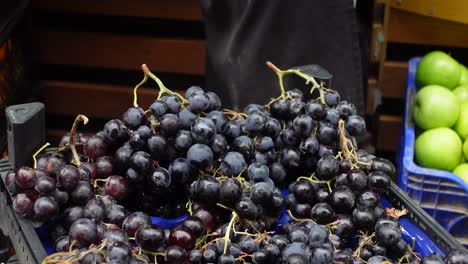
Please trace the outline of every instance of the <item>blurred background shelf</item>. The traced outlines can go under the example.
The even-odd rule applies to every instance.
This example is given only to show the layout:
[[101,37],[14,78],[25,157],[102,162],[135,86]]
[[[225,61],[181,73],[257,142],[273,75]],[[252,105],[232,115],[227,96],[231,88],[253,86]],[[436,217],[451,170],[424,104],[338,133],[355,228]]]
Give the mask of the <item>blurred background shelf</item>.
[[[60,137],[62,132],[69,130],[71,120],[79,113],[87,115],[92,121],[88,126],[81,128],[85,131],[96,131],[102,127],[106,119],[117,118],[133,103],[133,86],[143,78],[140,68],[142,63],[148,64],[153,72],[157,73],[172,90],[184,90],[188,84],[203,84],[205,68],[205,52],[206,44],[199,0],[152,1],[148,0],[134,0],[130,6],[127,1],[117,0],[90,1],[86,0],[77,2],[50,0],[40,0],[32,2],[32,10],[34,22],[34,35],[38,48],[38,57],[41,73],[41,96],[47,107],[47,116],[49,141],[56,142]],[[149,83],[139,90],[139,104],[146,108],[156,98],[157,92],[153,83]]]

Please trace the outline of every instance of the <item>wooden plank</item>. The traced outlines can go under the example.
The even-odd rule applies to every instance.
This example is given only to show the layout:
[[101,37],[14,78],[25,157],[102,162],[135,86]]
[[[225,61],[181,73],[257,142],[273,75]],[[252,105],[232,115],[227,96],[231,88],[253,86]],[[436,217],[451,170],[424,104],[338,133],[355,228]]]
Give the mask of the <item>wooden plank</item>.
[[377,145],[377,149],[382,150],[396,150],[398,146],[398,142],[400,134],[401,124],[401,116],[379,115],[378,126]]
[[74,1],[52,0],[39,0],[31,2],[34,9],[51,12],[95,14],[104,15],[125,16],[144,17],[187,20],[202,20],[202,14],[199,0],[172,0],[168,1],[152,0],[133,0],[129,2],[128,0],[84,0]]
[[[41,90],[47,113],[59,115],[64,115],[75,116],[78,114],[84,114],[91,118],[119,118],[128,108],[133,106],[133,91],[132,87],[116,86],[99,84],[56,81],[44,81]],[[138,105],[146,110],[152,102],[156,99],[158,92],[156,88],[147,88],[143,87],[138,89]]]
[[146,63],[153,71],[168,72],[199,75],[204,74],[205,68],[205,55],[206,41],[201,40],[169,39],[140,36],[119,35],[107,33],[71,32],[39,31],[37,35],[39,47],[39,54],[40,62],[44,64],[69,65],[74,65],[90,67],[131,70],[139,70],[142,63]]
[[383,70],[380,76],[378,86],[382,92],[383,97],[392,98],[404,98],[407,82],[408,66],[406,62],[397,62],[387,61],[383,63]]
[[375,79],[368,79],[367,95],[366,110],[366,114],[371,115],[374,113],[376,105],[375,107],[375,105],[374,94],[377,88],[377,80]]
[[404,11],[397,9],[391,9],[389,20],[388,32],[387,36],[388,42],[392,42],[418,44],[447,46],[464,47],[468,47],[468,27],[464,24],[452,22],[440,19],[433,18]]
[[466,0],[421,0],[411,1],[391,0],[390,3],[392,7],[415,13],[422,15],[429,16],[434,18],[443,19],[459,23],[463,23],[468,24],[468,5],[466,4]]

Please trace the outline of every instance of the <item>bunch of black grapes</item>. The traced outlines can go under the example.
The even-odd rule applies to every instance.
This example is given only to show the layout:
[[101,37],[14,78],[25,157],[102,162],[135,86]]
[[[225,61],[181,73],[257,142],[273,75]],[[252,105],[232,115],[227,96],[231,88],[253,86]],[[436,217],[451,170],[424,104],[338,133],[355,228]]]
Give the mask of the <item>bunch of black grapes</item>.
[[[59,147],[39,156],[35,167],[21,167],[7,176],[6,184],[13,196],[13,207],[18,214],[35,220],[52,222],[51,235],[58,253],[48,257],[44,263],[71,262],[90,263],[379,263],[386,261],[408,263],[416,263],[421,259],[402,238],[397,210],[384,212],[379,197],[388,190],[395,168],[388,160],[377,158],[356,146],[366,136],[365,120],[357,114],[354,105],[341,99],[336,91],[322,87],[314,87],[320,98],[308,100],[300,90],[282,91],[281,96],[264,105],[250,104],[241,112],[224,109],[218,96],[197,86],[190,87],[183,96],[169,90],[151,73],[143,68],[146,75],[158,82],[160,94],[147,111],[138,106],[136,96],[133,105],[118,119],[109,120],[100,132],[90,136],[76,132],[77,123],[86,119],[78,117],[70,133],[63,137]],[[179,226],[165,229],[152,223],[150,216],[172,218],[190,214]],[[446,257],[446,263],[455,263],[467,255],[463,252],[455,251]],[[288,213],[291,221],[279,228],[277,221]],[[426,258],[429,263],[443,263],[439,255],[431,255]]]

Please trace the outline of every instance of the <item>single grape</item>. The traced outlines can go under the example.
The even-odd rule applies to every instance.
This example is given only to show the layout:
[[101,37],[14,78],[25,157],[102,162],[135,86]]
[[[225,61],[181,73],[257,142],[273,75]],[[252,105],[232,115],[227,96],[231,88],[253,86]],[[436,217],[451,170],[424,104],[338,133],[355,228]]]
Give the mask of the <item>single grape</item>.
[[198,117],[196,114],[187,109],[182,109],[184,110],[180,111],[178,115],[181,129],[190,130],[191,127],[193,123]]
[[153,161],[151,158],[151,156],[147,153],[143,151],[138,151],[133,154],[130,159],[130,166],[138,172],[143,173],[147,173],[151,171],[153,167]]
[[125,125],[121,120],[117,119],[112,119],[105,124],[102,133],[104,139],[111,144],[116,145],[116,144],[120,144],[124,142],[128,139],[130,135],[128,130],[125,126]]
[[170,187],[172,180],[171,174],[164,168],[160,167],[155,169],[153,173],[148,179],[148,183],[151,189],[155,192],[160,192]]
[[337,106],[340,101],[340,96],[338,92],[334,90],[330,90],[332,91],[327,91],[324,96],[325,102],[329,107],[333,107]]
[[79,248],[83,248],[87,247],[92,244],[97,244],[98,239],[97,229],[95,223],[91,220],[86,218],[82,218],[75,221],[71,226],[69,230],[70,241],[75,241],[75,245]]
[[75,204],[80,205],[85,205],[94,195],[94,191],[89,182],[85,181],[79,181],[79,182],[76,187],[70,194],[71,199]]
[[221,170],[223,174],[223,175],[230,176],[236,176],[240,174],[244,169],[246,165],[246,163],[244,157],[241,153],[233,151],[227,153],[221,161]]
[[356,115],[352,115],[347,118],[345,125],[345,128],[351,136],[353,136],[358,138],[362,138],[366,133],[366,125],[365,120],[360,116]]
[[126,217],[122,224],[122,229],[127,232],[129,236],[133,237],[134,236],[136,231],[142,226],[147,225],[151,225],[151,220],[149,216],[141,212],[134,212]]
[[169,244],[179,246],[187,250],[188,250],[194,247],[195,243],[195,239],[194,235],[190,229],[184,226],[179,226],[177,227],[172,229],[169,236]]
[[30,214],[33,208],[34,202],[29,196],[24,193],[18,193],[17,195],[13,197],[13,208],[15,212],[19,215],[24,216]]
[[106,212],[106,208],[104,204],[101,200],[101,199],[95,197],[89,200],[84,208],[84,216],[88,218],[103,221],[105,220]]
[[203,93],[195,93],[188,97],[189,104],[188,109],[194,113],[198,113],[206,111],[210,106],[210,99],[207,94]]
[[16,171],[15,182],[17,186],[23,189],[29,189],[34,188],[35,184],[36,186],[37,176],[35,170],[29,167],[24,166],[22,167],[21,167]]
[[[222,132],[225,137],[228,141],[232,141],[233,140],[241,135],[241,125],[239,121],[240,120],[235,119],[227,121],[223,129]],[[218,133],[222,131],[220,131],[217,131]]]
[[185,92],[185,98],[189,98],[190,97],[196,93],[204,93],[203,89],[201,87],[197,86],[192,86],[188,88]]
[[164,232],[163,231],[159,226],[155,225],[146,225],[142,226],[136,231],[135,236],[135,240],[136,242],[142,249],[155,252],[159,249],[158,248],[164,244],[165,240]]
[[202,169],[209,167],[213,162],[213,153],[211,149],[206,145],[202,144],[196,144],[191,147],[190,148],[187,153],[187,159],[190,164],[195,167]]
[[334,221],[335,213],[330,205],[326,203],[318,203],[313,206],[313,207],[311,211],[311,218],[316,222],[319,224],[326,224],[330,223]]
[[177,115],[173,114],[165,114],[160,120],[159,128],[160,128],[163,133],[166,137],[174,137],[178,131],[180,127],[180,123],[179,118]]
[[111,263],[129,263],[132,254],[130,246],[126,243],[121,242],[117,241],[108,247],[107,252],[107,258],[110,262]]
[[329,180],[336,176],[339,172],[339,162],[334,156],[328,155],[321,158],[320,159],[317,164],[316,174],[319,179],[328,180]]
[[144,124],[147,120],[145,112],[142,108],[138,107],[130,107],[132,108],[128,108],[126,112],[124,113],[122,117],[122,121],[124,122],[125,126],[131,129],[137,129],[140,125]]
[[245,121],[245,130],[253,134],[260,133],[265,129],[266,124],[268,120],[266,115],[262,112],[255,112],[249,115],[248,115]]
[[104,187],[105,193],[111,196],[115,199],[117,200],[121,200],[127,197],[128,191],[128,185],[126,181],[123,177],[116,175],[112,175],[107,178],[107,181]]
[[54,247],[57,252],[66,251],[68,251],[70,248],[70,241],[69,236],[61,236],[63,237],[59,237],[55,242],[55,243]]
[[282,164],[280,163],[274,163],[270,165],[269,170],[269,177],[273,180],[276,185],[278,185],[284,182],[287,176],[287,174],[286,170]]
[[338,134],[337,130],[333,125],[329,123],[321,122],[318,129],[316,133],[316,136],[318,140],[321,144],[327,145],[331,145],[338,141]]
[[222,182],[220,187],[219,196],[219,200],[223,205],[230,206],[234,205],[241,197],[242,195],[242,187],[239,181],[235,179],[229,178],[228,179]]
[[78,185],[80,178],[79,172],[77,168],[71,165],[64,165],[59,171],[57,174],[57,187],[61,189],[69,192],[74,190]]
[[165,259],[166,263],[171,264],[175,264],[184,263],[186,262],[188,257],[185,249],[179,246],[170,246],[166,249],[165,254]]
[[218,133],[220,133],[224,131],[226,125],[228,120],[227,119],[221,111],[216,110],[208,113],[206,117],[207,118],[213,121],[216,127],[217,134]]
[[200,118],[196,119],[191,128],[191,133],[192,137],[196,142],[204,144],[208,144],[212,142],[216,133],[216,128],[215,124],[211,119],[207,118]]
[[55,191],[56,187],[56,180],[53,178],[47,176],[43,176],[38,178],[35,186],[35,190],[41,194],[43,195],[47,195],[50,194]]
[[106,206],[106,222],[109,223],[114,224],[118,226],[122,226],[123,221],[125,220],[128,214],[128,213],[125,207],[121,205],[117,204],[111,204],[110,206]]
[[341,119],[346,120],[349,116],[354,115],[356,115],[356,109],[354,105],[353,104],[346,101],[340,101],[336,107],[337,111],[338,110]]
[[192,137],[190,131],[184,130],[179,130],[176,135],[174,141],[174,146],[178,151],[183,152],[187,151],[192,145],[193,139],[192,141]]
[[85,217],[84,208],[81,206],[72,206],[74,207],[70,207],[66,208],[62,215],[63,222],[67,228],[68,227],[71,226],[75,221],[81,218],[83,218]]
[[387,176],[384,172],[378,171],[373,171],[375,172],[371,172],[368,176],[368,186],[371,190],[376,192],[379,193],[383,193],[387,191],[391,184],[391,181],[388,175]]
[[169,112],[174,114],[178,114],[180,110],[182,103],[180,99],[176,96],[172,95],[170,96],[164,96],[160,98],[161,101],[165,103],[166,103]]
[[201,236],[205,231],[205,229],[203,221],[199,218],[195,216],[189,216],[188,218],[184,220],[182,224],[183,226],[188,228],[196,238]]
[[312,100],[308,102],[306,108],[306,113],[310,116],[315,120],[318,121],[322,120],[325,116],[325,108],[323,104],[317,100]]
[[163,102],[160,100],[155,100],[150,106],[150,110],[152,114],[153,115],[158,118],[163,116],[163,115],[167,113],[168,109],[167,104]]
[[282,165],[285,167],[290,169],[299,168],[301,164],[301,158],[299,152],[295,150],[297,149],[287,147],[283,149],[280,160]]
[[[167,139],[161,135],[156,135],[151,137],[150,137],[147,142],[147,147],[151,156],[144,152],[145,154],[142,153],[138,155],[144,156],[144,163],[140,165],[144,166],[144,164],[145,168],[138,168],[136,169],[144,171],[148,170],[149,165],[148,164],[150,159],[161,160],[165,155],[166,152],[167,154],[168,144]],[[143,160],[140,161],[143,162]]]
[[287,103],[287,101],[283,100],[277,100],[271,104],[270,107],[270,112],[273,117],[278,118],[283,120],[288,119],[289,115]]
[[173,181],[178,184],[188,184],[192,177],[192,169],[189,162],[186,159],[180,158],[173,160],[168,169],[171,176],[172,181]]
[[87,140],[84,146],[84,154],[92,160],[96,160],[100,157],[106,155],[108,152],[108,146],[103,137],[98,135],[94,135]]
[[330,202],[336,212],[341,213],[350,213],[354,209],[355,203],[355,196],[351,189],[345,186],[339,186],[335,188],[331,194],[331,197]]
[[253,152],[253,143],[252,139],[247,136],[238,136],[231,144],[231,150],[234,151],[241,153],[247,161],[249,159]]

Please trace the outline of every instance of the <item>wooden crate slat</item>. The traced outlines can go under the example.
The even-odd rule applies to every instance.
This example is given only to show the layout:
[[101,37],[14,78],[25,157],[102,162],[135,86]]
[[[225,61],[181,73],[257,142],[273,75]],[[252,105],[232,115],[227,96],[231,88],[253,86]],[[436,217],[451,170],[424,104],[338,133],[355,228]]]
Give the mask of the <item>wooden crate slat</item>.
[[67,65],[75,65],[89,67],[130,70],[139,70],[142,63],[146,63],[154,72],[167,72],[200,75],[204,74],[205,68],[205,53],[206,41],[202,40],[173,39],[138,36],[121,35],[105,33],[77,32],[39,31],[37,35],[39,47],[39,54],[40,62],[44,64]]
[[381,115],[378,122],[378,134],[377,149],[384,150],[388,150],[395,151],[398,147],[398,142],[400,134],[401,124],[401,116]]
[[[84,114],[91,118],[120,118],[123,112],[133,105],[133,91],[132,87],[87,83],[70,82],[60,81],[44,81],[41,90],[45,103],[47,113],[51,114],[67,116],[75,116],[78,114]],[[148,88],[142,87],[138,89],[138,105],[147,110],[149,106],[157,97],[158,92],[156,88]]]
[[383,97],[394,98],[405,98],[405,91],[407,84],[407,80],[408,66],[406,62],[398,62],[386,61],[383,66],[383,70],[380,77],[379,81],[379,85],[378,85],[382,92]]
[[60,12],[65,13],[69,12],[78,13],[104,15],[127,16],[171,19],[190,20],[202,20],[202,14],[199,0],[168,0],[164,1],[154,0],[134,0],[130,1],[126,0],[84,0],[74,1],[52,0],[38,0],[31,3],[34,9],[52,12]]
[[388,31],[387,37],[389,42],[418,44],[448,46],[463,47],[468,47],[468,27],[464,24],[452,22],[440,19],[437,19],[392,8],[390,13]]
[[462,23],[468,24],[468,5],[466,4],[466,0],[433,0],[415,1],[411,1],[391,0],[390,3],[392,7],[416,13],[423,15],[452,21]]

